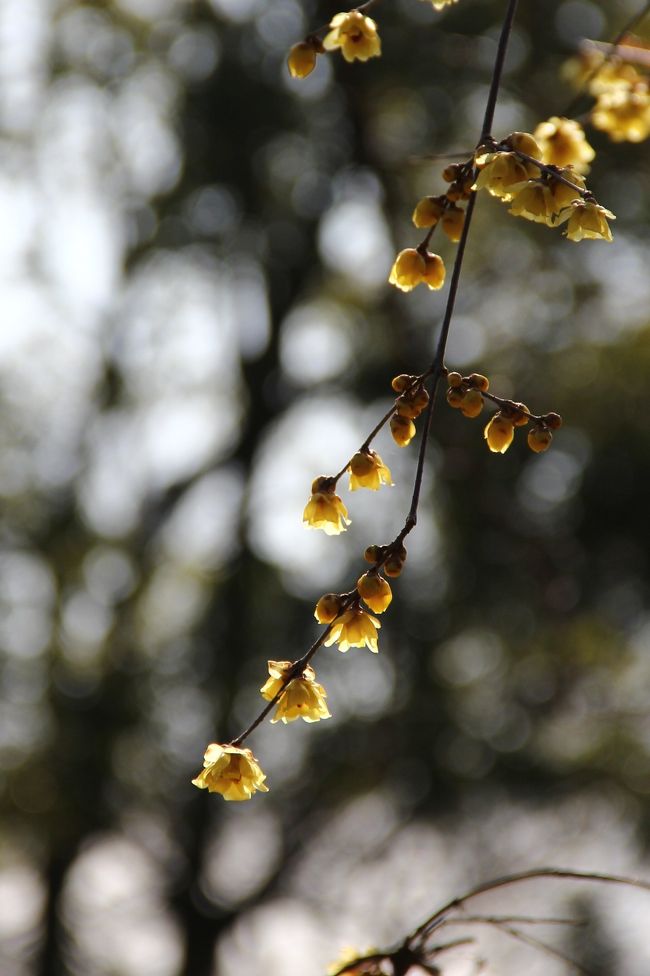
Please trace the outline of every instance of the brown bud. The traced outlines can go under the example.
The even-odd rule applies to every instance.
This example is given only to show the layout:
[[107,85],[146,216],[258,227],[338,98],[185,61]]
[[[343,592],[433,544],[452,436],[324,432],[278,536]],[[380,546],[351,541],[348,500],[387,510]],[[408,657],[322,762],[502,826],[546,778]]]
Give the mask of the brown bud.
[[489,382],[488,378],[481,374],[473,373],[467,377],[467,381],[470,386],[483,392],[486,392],[489,388]]
[[545,415],[542,419],[545,425],[549,428],[553,430],[559,429],[561,427],[563,422],[561,416],[554,412],[552,412]]

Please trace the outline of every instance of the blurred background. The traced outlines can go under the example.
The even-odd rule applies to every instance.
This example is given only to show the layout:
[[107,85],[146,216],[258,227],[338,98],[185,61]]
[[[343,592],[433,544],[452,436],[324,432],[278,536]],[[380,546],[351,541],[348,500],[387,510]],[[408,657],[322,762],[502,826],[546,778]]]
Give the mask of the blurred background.
[[[390,403],[390,377],[429,363],[446,292],[399,294],[385,283],[395,252],[420,240],[408,219],[418,197],[445,189],[433,153],[471,150],[479,131],[504,2],[463,0],[442,15],[417,0],[377,5],[384,55],[363,65],[324,56],[308,80],[292,81],[284,64],[288,47],[340,9],[330,0],[105,0],[0,0],[0,643],[0,972],[5,976],[318,976],[346,945],[387,945],[463,888],[499,874],[543,864],[650,876],[650,636],[647,378],[650,372],[649,169],[647,146],[614,145],[590,129],[597,156],[589,181],[599,201],[617,214],[614,243],[571,243],[544,227],[516,220],[494,198],[479,198],[448,353],[449,368],[488,373],[494,391],[566,417],[550,453],[533,457],[521,435],[505,457],[489,455],[478,422],[438,404],[418,526],[409,540],[409,559],[382,627],[379,655],[323,649],[314,661],[334,718],[317,726],[263,726],[250,740],[272,790],[246,804],[227,804],[192,787],[207,742],[232,739],[258,712],[267,659],[295,659],[318,635],[312,607],[323,591],[348,589],[361,570],[364,546],[393,539],[407,511],[418,446],[400,450],[384,431],[376,443],[397,484],[378,493],[341,491],[353,522],[345,536],[331,539],[300,524],[312,477],[337,471]],[[612,39],[638,1],[522,0],[494,127],[498,137],[562,112],[573,98],[559,71],[582,37]],[[589,929],[557,940],[597,976],[648,976],[647,897],[546,885],[512,894],[519,911],[579,908]],[[445,956],[445,976],[474,972],[476,954],[488,957],[483,973],[559,974],[560,964],[495,936],[490,944]],[[449,265],[454,245],[435,240]]]

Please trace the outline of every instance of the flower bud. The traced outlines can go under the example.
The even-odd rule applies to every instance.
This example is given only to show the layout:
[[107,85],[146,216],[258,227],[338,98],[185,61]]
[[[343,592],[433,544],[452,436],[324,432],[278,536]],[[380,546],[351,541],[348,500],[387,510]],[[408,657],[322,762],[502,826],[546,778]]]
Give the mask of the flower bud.
[[542,419],[545,426],[553,430],[559,429],[562,425],[562,419],[560,415],[554,412],[552,412],[545,415]]
[[505,453],[514,438],[514,426],[512,422],[505,418],[500,412],[496,412],[486,426],[484,432],[484,436],[490,450],[495,453]]
[[392,592],[390,586],[384,578],[375,574],[364,573],[359,579],[357,583],[357,590],[364,601],[371,610],[376,613],[381,613],[385,611],[392,600]]
[[364,552],[364,557],[365,561],[371,564],[376,564],[381,557],[383,548],[374,544],[367,547]]
[[292,46],[289,52],[287,63],[289,71],[292,77],[301,79],[307,77],[315,68],[317,57],[317,51],[314,45],[307,41],[302,41]]
[[466,392],[461,389],[453,388],[449,388],[446,395],[447,401],[452,408],[460,408],[466,396]]
[[400,576],[403,569],[403,561],[396,554],[392,554],[385,562],[383,568],[385,575],[391,578],[395,578]]
[[416,228],[423,229],[433,227],[437,224],[445,209],[440,201],[444,198],[438,198],[429,196],[422,199],[418,202],[412,215],[412,221]]
[[461,386],[463,381],[462,375],[456,371],[452,371],[447,373],[447,380],[450,388],[456,388]]
[[547,450],[551,444],[553,435],[551,430],[545,427],[535,426],[528,432],[527,441],[529,448],[536,453],[541,453]]
[[480,391],[485,392],[489,389],[489,382],[488,378],[481,374],[476,373],[472,373],[466,378],[470,386]]
[[393,390],[398,393],[401,393],[410,387],[417,377],[413,375],[405,374],[400,374],[392,379],[391,384]]
[[335,620],[339,614],[343,601],[340,594],[329,593],[321,597],[317,603],[315,608],[314,615],[318,622],[322,624],[328,624]]
[[415,435],[416,431],[415,425],[411,419],[402,416],[398,414],[393,414],[390,421],[390,429],[394,440],[400,447],[404,447],[408,445]]
[[530,419],[530,412],[528,408],[524,403],[516,402],[507,414],[507,418],[512,421],[515,427],[518,427],[527,425]]
[[477,417],[482,411],[484,404],[483,398],[480,392],[475,389],[470,389],[464,396],[460,405],[460,409],[464,416],[471,419]]
[[441,221],[443,231],[451,242],[456,243],[461,239],[465,218],[465,213],[461,208],[451,205],[444,214]]

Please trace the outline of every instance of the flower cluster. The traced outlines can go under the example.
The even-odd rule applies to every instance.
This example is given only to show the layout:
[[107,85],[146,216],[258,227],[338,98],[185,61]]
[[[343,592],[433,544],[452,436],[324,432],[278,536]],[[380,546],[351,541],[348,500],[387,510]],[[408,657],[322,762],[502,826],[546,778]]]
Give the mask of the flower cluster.
[[584,88],[596,99],[590,117],[590,121],[594,127],[607,133],[614,142],[641,142],[650,136],[650,80],[644,68],[650,63],[647,48],[635,42],[634,46],[618,46],[615,53],[607,55],[590,44],[565,66],[565,75],[579,87]]
[[585,239],[600,239],[611,242],[612,236],[607,220],[615,218],[614,214],[600,205],[587,188],[583,175],[595,152],[587,142],[582,129],[575,120],[553,117],[537,127],[535,135],[518,132],[512,133],[500,143],[484,147],[476,155],[476,165],[479,171],[475,186],[476,190],[485,189],[492,195],[510,204],[509,213],[553,228],[566,224],[564,236],[575,242]]
[[410,291],[422,282],[432,290],[439,290],[445,283],[445,266],[441,256],[428,251],[428,244],[435,229],[439,224],[450,241],[456,243],[460,240],[465,222],[465,212],[457,203],[469,200],[474,189],[473,159],[463,163],[455,163],[446,167],[441,175],[449,185],[446,193],[436,196],[426,196],[418,201],[412,215],[412,222],[416,228],[428,230],[425,240],[416,248],[408,248],[399,252],[390,271],[388,282],[403,291]]
[[499,408],[488,422],[484,430],[484,437],[491,452],[504,454],[513,441],[515,428],[531,424],[527,438],[528,447],[536,453],[544,452],[550,447],[554,430],[559,429],[562,423],[560,415],[552,412],[541,416],[533,415],[524,403],[504,399],[489,393],[489,380],[481,374],[473,373],[464,378],[460,373],[451,371],[447,375],[448,386],[447,399],[449,405],[461,411],[465,417],[476,418],[482,411],[486,397],[496,403]]

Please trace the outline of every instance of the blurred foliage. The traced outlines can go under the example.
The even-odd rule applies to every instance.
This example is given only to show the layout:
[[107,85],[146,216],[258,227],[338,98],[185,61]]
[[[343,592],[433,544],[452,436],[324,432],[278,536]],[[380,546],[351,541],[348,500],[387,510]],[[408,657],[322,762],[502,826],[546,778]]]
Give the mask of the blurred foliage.
[[[492,198],[479,199],[447,363],[489,374],[494,391],[564,415],[566,424],[548,455],[531,456],[522,439],[502,458],[487,454],[481,426],[438,404],[421,519],[381,635],[379,658],[324,649],[314,662],[335,719],[308,729],[262,727],[252,742],[272,789],[243,812],[190,787],[208,740],[228,741],[255,715],[268,659],[296,658],[314,640],[313,605],[324,589],[349,589],[365,545],[391,539],[403,522],[416,453],[378,443],[399,484],[387,498],[353,498],[351,532],[339,539],[314,540],[298,523],[312,476],[336,470],[386,407],[391,375],[428,364],[445,295],[396,295],[384,284],[394,251],[417,240],[408,219],[417,197],[442,190],[440,154],[471,149],[479,129],[503,3],[462,0],[442,17],[415,0],[377,6],[384,55],[362,66],[331,56],[304,83],[290,81],[283,64],[287,46],[337,11],[331,3],[146,0],[52,5],[5,0],[4,18],[22,32],[3,104],[2,196],[15,223],[4,234],[7,339],[0,383],[2,528],[0,551],[2,877],[20,908],[7,920],[3,973],[188,975],[260,971],[254,957],[246,964],[236,925],[283,896],[329,906],[347,883],[346,858],[383,857],[401,829],[421,824],[482,839],[466,862],[459,855],[440,883],[518,868],[498,841],[500,811],[522,804],[523,816],[577,802],[613,804],[612,823],[640,859],[649,835],[650,740],[646,702],[650,665],[647,376],[650,372],[647,265],[650,176],[645,147],[617,145],[590,131],[597,155],[589,181],[600,201],[618,214],[614,244],[572,245],[544,228],[515,221]],[[584,34],[609,39],[633,11],[631,4],[522,0],[496,119],[496,135],[533,126],[572,101],[558,69]],[[603,838],[592,867],[618,867],[616,844]],[[345,840],[344,819],[357,802],[356,822],[366,839]],[[385,881],[366,895],[365,916],[375,912]],[[547,849],[530,828],[529,861]],[[603,945],[614,935],[589,919]],[[412,876],[421,868],[416,846],[407,867]],[[590,961],[594,939],[576,948]]]

